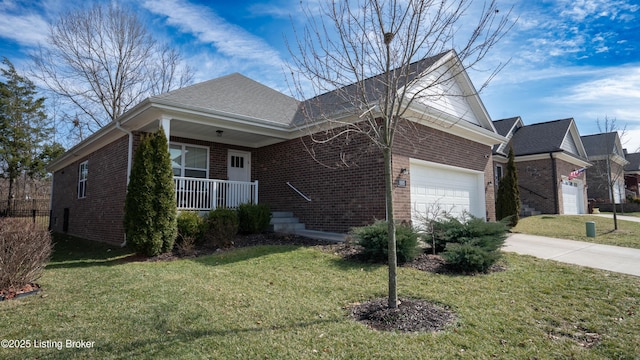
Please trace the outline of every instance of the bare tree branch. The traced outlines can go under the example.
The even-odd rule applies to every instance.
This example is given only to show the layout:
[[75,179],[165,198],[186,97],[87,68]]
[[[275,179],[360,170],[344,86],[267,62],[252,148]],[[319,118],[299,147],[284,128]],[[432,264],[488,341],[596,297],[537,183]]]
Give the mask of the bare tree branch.
[[182,64],[181,54],[165,45],[159,46],[138,18],[133,10],[113,2],[106,4],[95,4],[88,8],[80,8],[64,15],[56,22],[51,25],[48,44],[40,47],[33,55],[34,64],[33,75],[44,83],[48,89],[73,105],[78,111],[72,119],[80,123],[74,127],[87,129],[88,135],[114,120],[148,96],[157,94],[187,85],[192,81],[192,70]]

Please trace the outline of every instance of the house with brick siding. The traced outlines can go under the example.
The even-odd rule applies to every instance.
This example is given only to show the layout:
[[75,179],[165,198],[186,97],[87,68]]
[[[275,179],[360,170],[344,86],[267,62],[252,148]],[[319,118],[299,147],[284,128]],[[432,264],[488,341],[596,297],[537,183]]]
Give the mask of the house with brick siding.
[[589,182],[588,195],[590,199],[595,199],[596,203],[606,203],[610,204],[614,202],[618,204],[626,201],[625,196],[625,166],[630,162],[626,160],[620,138],[617,132],[602,133],[582,136],[582,141],[587,152],[589,161],[594,164],[587,172],[587,181]]
[[[133,154],[143,134],[162,128],[169,141],[178,209],[204,212],[219,207],[233,208],[242,203],[266,203],[274,212],[291,213],[308,229],[343,233],[355,226],[362,226],[386,217],[382,152],[363,134],[349,134],[323,145],[314,140],[313,131],[327,131],[326,116],[340,117],[340,121],[358,122],[360,113],[348,108],[337,92],[351,90],[347,87],[308,100],[300,101],[236,73],[148,98],[68,151],[49,165],[52,175],[52,230],[88,239],[119,244],[125,241],[123,226],[124,203]],[[506,140],[497,133],[488,114],[467,74],[460,70],[458,55],[451,51],[415,62],[403,86],[418,92],[434,74],[440,79],[447,77],[446,93],[412,103],[403,119],[411,130],[398,134],[392,150],[396,218],[407,222],[416,221],[422,213],[434,205],[455,215],[467,212],[490,221],[495,219],[492,147]],[[365,80],[372,91],[376,90],[376,77]],[[310,113],[316,113],[314,126],[308,126]]]
[[495,129],[508,140],[494,147],[494,181],[496,192],[500,179],[505,173],[509,146],[513,147],[518,178],[518,184],[522,206],[523,215],[539,214],[579,214],[587,212],[587,182],[584,169],[590,166],[585,148],[582,143],[575,121],[571,118],[526,125],[519,116],[494,121]]

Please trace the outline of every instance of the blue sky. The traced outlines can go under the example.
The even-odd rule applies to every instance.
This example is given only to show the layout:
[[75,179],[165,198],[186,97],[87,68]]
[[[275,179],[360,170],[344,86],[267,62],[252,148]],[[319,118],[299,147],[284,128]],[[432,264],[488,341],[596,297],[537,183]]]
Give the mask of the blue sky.
[[[512,60],[480,95],[491,117],[497,119],[520,115],[527,124],[571,117],[576,120],[581,135],[597,133],[596,119],[615,118],[619,127],[627,128],[623,143],[631,152],[640,147],[640,2],[636,0],[498,0],[499,7],[506,9],[513,6],[513,17],[519,17],[513,29],[486,59],[486,69],[499,61]],[[195,81],[203,81],[231,73],[238,72],[288,94],[282,67],[290,58],[284,39],[294,40],[291,28],[303,26],[299,8],[300,0],[248,1],[142,0],[130,2],[159,40],[169,42],[181,50],[187,62],[195,71]],[[56,0],[34,1],[0,0],[0,56],[6,56],[21,72],[29,66],[28,52],[40,43],[45,43],[49,22],[56,19],[73,2]],[[471,72],[471,77],[478,87],[486,74]]]

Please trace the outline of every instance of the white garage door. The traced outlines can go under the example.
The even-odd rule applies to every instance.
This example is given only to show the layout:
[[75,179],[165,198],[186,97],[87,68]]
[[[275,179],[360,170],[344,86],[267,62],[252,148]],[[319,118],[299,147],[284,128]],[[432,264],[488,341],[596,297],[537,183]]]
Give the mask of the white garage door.
[[420,224],[426,213],[432,218],[434,210],[444,211],[455,217],[461,217],[465,212],[484,219],[485,215],[484,173],[460,168],[440,165],[412,159],[411,163],[410,174],[412,213],[413,224]]
[[563,214],[580,214],[584,213],[583,185],[581,181],[571,180],[563,180],[562,183],[563,209]]

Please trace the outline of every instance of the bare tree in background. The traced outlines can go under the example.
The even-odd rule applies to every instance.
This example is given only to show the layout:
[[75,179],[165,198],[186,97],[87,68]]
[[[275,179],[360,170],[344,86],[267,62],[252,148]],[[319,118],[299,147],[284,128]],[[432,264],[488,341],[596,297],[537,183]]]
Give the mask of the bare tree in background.
[[113,1],[106,4],[95,3],[91,8],[81,8],[62,15],[58,21],[51,25],[48,45],[40,47],[33,57],[35,64],[33,75],[40,80],[55,94],[71,102],[78,110],[73,114],[65,116],[72,124],[74,128],[82,133],[81,138],[92,133],[112,121],[147,97],[184,86],[192,81],[192,72],[187,66],[183,65],[180,54],[174,49],[156,42],[132,9],[126,8]]
[[594,166],[587,171],[595,172],[595,176],[600,178],[599,183],[606,186],[609,198],[612,205],[613,214],[614,230],[618,230],[616,194],[620,201],[620,205],[622,208],[625,199],[624,184],[624,167],[627,162],[625,158],[620,140],[626,135],[626,126],[622,128],[619,127],[615,118],[611,119],[606,116],[603,121],[597,120],[598,129],[601,133],[599,137],[601,143],[598,144],[601,150],[595,157],[589,159],[594,161]]
[[[289,49],[293,58],[292,81],[299,98],[309,99],[304,106],[305,124],[315,142],[326,143],[347,138],[351,132],[366,136],[383,153],[389,244],[389,291],[388,306],[395,309],[398,305],[396,278],[397,263],[392,178],[392,164],[391,151],[396,135],[410,134],[412,123],[403,119],[412,104],[424,104],[445,97],[454,78],[480,62],[510,28],[510,11],[500,12],[495,1],[488,2],[480,9],[473,8],[471,0],[375,0],[339,1],[324,1],[318,9],[303,8],[307,23],[303,30],[296,32],[297,43]],[[456,51],[457,61],[442,64],[430,74],[417,73],[415,63],[424,60],[437,62],[438,57],[452,49]],[[486,76],[488,81],[506,64],[499,64]],[[304,89],[312,88],[314,99],[306,95]],[[316,96],[330,91],[331,96]],[[460,94],[469,97],[475,94]]]

